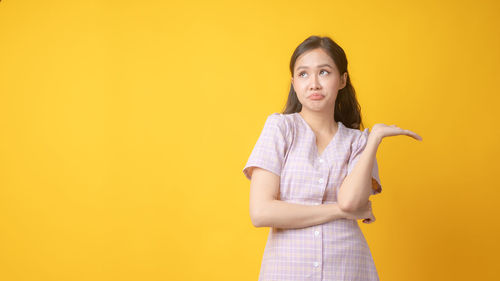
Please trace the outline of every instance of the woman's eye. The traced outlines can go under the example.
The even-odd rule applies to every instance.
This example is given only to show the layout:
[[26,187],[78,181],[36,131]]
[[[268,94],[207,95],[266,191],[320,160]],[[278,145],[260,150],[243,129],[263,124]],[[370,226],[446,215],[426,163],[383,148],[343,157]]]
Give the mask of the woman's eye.
[[[307,73],[306,72],[302,72],[297,75],[300,77],[305,77],[302,75]],[[326,72],[328,75],[330,72],[326,70],[321,70],[320,73],[322,72]]]

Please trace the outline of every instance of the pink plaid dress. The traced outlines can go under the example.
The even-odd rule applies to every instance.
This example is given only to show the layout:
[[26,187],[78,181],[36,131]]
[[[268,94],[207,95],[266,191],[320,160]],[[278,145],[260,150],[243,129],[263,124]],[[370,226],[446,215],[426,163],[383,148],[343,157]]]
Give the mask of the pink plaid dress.
[[[268,116],[262,131],[243,170],[245,176],[251,180],[251,167],[259,167],[270,171],[280,176],[280,200],[288,202],[309,205],[330,204],[336,202],[338,190],[346,175],[351,172],[365,147],[369,133],[368,127],[364,131],[348,128],[339,121],[337,133],[321,154],[317,151],[315,134],[299,113],[286,114],[274,113]],[[303,228],[287,229],[271,228],[264,251],[259,277],[259,281],[277,280],[358,281],[371,281],[380,280],[368,245],[357,221],[349,219],[338,219],[325,223]],[[372,173],[372,195],[380,193],[382,188],[379,177],[378,166],[376,160]]]

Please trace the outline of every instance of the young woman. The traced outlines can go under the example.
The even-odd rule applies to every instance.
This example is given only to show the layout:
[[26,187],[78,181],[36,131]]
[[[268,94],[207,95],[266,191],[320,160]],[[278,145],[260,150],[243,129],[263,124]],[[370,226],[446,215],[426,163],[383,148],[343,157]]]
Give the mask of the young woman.
[[376,158],[377,149],[383,138],[389,136],[406,135],[418,140],[423,139],[414,132],[400,128],[394,125],[376,124],[370,129],[359,130],[362,123],[360,109],[347,69],[347,60],[343,49],[328,37],[311,36],[299,45],[293,53],[290,64],[291,86],[286,107],[282,113],[273,113],[268,116],[263,129],[243,170],[244,175],[250,180],[250,218],[255,227],[271,227],[262,261],[259,280],[317,280],[374,281],[379,279],[371,253],[357,220],[362,218],[364,223],[375,222],[369,197],[382,191]]

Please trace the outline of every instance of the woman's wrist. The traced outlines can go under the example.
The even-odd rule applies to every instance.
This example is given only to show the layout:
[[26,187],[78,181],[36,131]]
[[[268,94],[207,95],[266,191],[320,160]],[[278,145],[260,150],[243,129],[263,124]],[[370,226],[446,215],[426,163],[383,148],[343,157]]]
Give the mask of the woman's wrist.
[[381,143],[382,139],[382,137],[378,134],[375,132],[371,132],[368,136],[367,145],[373,145],[377,146]]

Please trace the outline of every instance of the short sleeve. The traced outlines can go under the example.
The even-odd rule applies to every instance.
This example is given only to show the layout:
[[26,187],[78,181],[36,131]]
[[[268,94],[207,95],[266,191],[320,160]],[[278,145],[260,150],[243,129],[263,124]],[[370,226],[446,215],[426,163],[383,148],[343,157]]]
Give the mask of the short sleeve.
[[255,145],[243,170],[244,175],[251,181],[251,178],[253,167],[258,167],[270,171],[279,176],[281,175],[281,171],[284,160],[286,148],[286,129],[285,124],[283,121],[283,116],[278,113],[274,113],[268,116],[261,133]]
[[[363,131],[362,131],[358,138],[354,143],[352,152],[349,160],[348,167],[348,174],[350,173],[359,159],[366,146],[369,134],[369,129],[367,128]],[[376,158],[375,159],[372,171],[372,185],[371,194],[374,195],[382,192],[382,187],[380,179],[379,172],[378,164]]]

